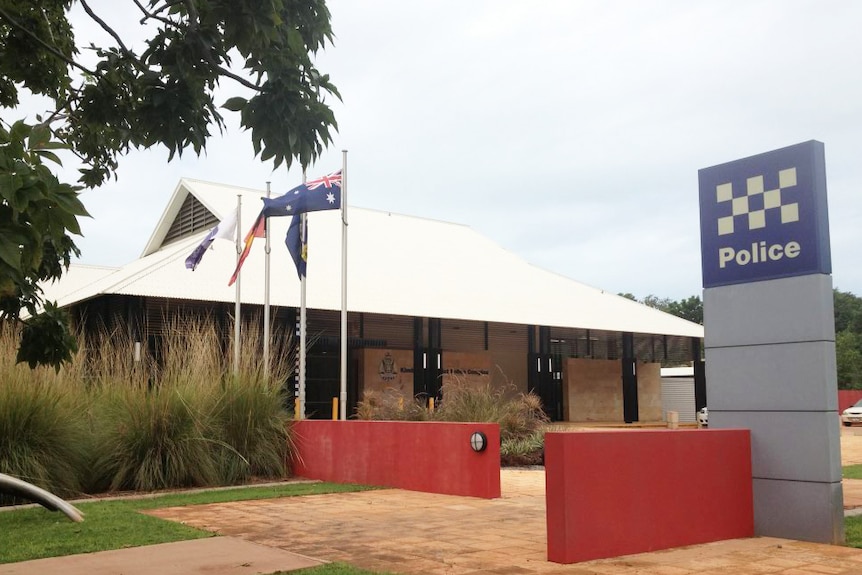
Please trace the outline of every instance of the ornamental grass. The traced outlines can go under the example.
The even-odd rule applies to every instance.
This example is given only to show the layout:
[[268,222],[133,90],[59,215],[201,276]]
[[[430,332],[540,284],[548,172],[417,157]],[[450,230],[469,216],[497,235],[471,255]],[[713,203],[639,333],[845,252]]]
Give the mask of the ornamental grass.
[[240,370],[235,375],[232,364],[233,352],[212,321],[173,321],[155,349],[144,350],[139,362],[134,360],[134,338],[120,330],[79,339],[79,353],[58,371],[14,364],[17,334],[7,326],[0,334],[0,471],[64,495],[119,490],[151,490],[192,486],[199,487],[240,483],[254,477],[281,478],[287,476],[287,458],[291,447],[284,384],[288,381],[293,363],[291,339],[281,334],[274,338],[271,370],[265,374],[261,360],[261,342],[251,324],[244,327]]
[[531,465],[543,463],[544,427],[549,421],[542,407],[541,399],[533,392],[522,393],[508,380],[501,386],[493,386],[487,381],[479,382],[471,381],[455,376],[442,387],[442,399],[432,413],[423,402],[404,396],[397,390],[367,393],[358,406],[357,415],[358,419],[385,420],[475,422],[496,423],[500,425],[501,447],[501,462],[505,465]]

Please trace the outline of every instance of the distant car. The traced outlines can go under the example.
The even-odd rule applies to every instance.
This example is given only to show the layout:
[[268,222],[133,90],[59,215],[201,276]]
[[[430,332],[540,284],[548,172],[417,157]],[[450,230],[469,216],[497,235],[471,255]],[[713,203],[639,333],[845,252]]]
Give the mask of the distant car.
[[862,423],[862,398],[852,406],[844,410],[841,415],[841,420],[844,426],[850,426],[856,423]]
[[708,427],[708,407],[704,407],[697,412],[697,422],[699,426],[704,427]]

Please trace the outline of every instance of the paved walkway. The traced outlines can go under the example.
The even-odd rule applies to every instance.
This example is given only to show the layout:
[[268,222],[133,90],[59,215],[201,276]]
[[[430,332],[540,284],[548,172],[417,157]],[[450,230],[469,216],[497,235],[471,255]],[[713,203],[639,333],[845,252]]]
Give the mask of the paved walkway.
[[366,569],[425,575],[461,575],[487,573],[502,575],[556,574],[697,575],[772,573],[784,575],[862,574],[862,550],[772,538],[741,539],[565,566],[547,561],[543,471],[503,470],[503,497],[495,501],[394,490],[387,490],[155,510],[151,514],[212,531],[330,561],[343,561]]
[[[577,575],[720,575],[769,573],[779,575],[862,575],[862,550],[765,537],[733,540],[564,566],[547,561],[543,470],[503,470],[501,499],[491,500],[419,493],[393,489],[151,510],[150,514],[212,531],[227,537],[47,560],[0,565],[0,574],[39,573],[46,575],[169,573],[205,573],[209,575],[242,575],[292,569],[307,560],[342,561],[373,570],[422,575],[461,575],[491,573],[498,575],[562,574]],[[842,431],[842,464],[862,463],[862,427]],[[862,508],[862,481],[844,480],[845,508]],[[155,558],[170,556],[182,563],[166,560],[157,565]]]

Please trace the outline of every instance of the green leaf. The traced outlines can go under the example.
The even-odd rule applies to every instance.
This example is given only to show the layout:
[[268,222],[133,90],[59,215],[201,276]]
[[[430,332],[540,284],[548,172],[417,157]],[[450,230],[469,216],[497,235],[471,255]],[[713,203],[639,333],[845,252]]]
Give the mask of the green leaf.
[[57,155],[52,152],[42,149],[40,150],[36,150],[36,154],[57,164],[62,166],[62,161]]
[[246,98],[238,97],[232,97],[225,102],[221,107],[235,112],[240,111],[246,106],[247,102]]
[[20,247],[18,244],[11,241],[5,236],[0,236],[0,259],[15,270],[21,271],[21,254]]
[[51,137],[50,129],[45,124],[39,124],[34,126],[30,134],[28,141],[30,149],[37,149],[42,147],[50,141]]

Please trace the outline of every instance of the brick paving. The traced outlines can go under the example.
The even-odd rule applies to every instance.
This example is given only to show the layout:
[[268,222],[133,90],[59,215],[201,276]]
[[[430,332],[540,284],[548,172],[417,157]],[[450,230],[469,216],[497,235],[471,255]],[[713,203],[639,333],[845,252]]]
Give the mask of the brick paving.
[[773,573],[779,575],[862,574],[862,550],[766,537],[733,540],[569,565],[560,565],[546,561],[544,474],[542,470],[506,470],[502,471],[502,498],[491,500],[411,492],[396,489],[154,510],[150,514],[227,535],[329,561],[341,561],[372,570],[423,575],[464,575],[473,574],[522,575],[537,574],[704,575]]

